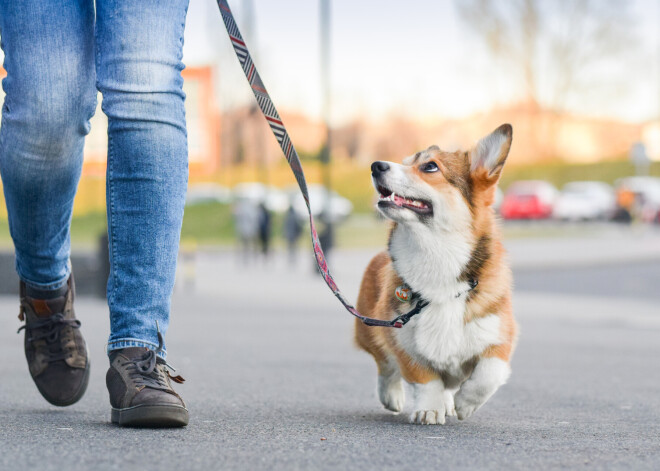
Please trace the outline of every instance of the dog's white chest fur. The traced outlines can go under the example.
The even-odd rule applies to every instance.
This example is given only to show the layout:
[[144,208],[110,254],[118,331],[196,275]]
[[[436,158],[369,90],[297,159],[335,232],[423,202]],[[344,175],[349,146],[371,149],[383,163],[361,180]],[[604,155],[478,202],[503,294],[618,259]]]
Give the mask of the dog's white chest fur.
[[396,333],[399,344],[413,358],[420,363],[459,378],[464,375],[461,365],[483,352],[488,346],[500,343],[500,317],[493,314],[465,323],[466,301],[469,283],[458,281],[463,268],[470,258],[471,246],[469,237],[457,230],[436,234],[430,239],[425,231],[414,232],[400,226],[392,235],[390,242],[390,251],[395,269],[404,280],[430,304]]
[[465,294],[460,297],[441,304],[435,303],[428,306],[397,333],[397,338],[402,348],[411,356],[421,363],[426,364],[439,371],[446,372],[455,377],[460,377],[464,375],[462,365],[480,353],[489,346],[500,343],[500,317],[493,314],[465,323],[464,319],[465,305]]

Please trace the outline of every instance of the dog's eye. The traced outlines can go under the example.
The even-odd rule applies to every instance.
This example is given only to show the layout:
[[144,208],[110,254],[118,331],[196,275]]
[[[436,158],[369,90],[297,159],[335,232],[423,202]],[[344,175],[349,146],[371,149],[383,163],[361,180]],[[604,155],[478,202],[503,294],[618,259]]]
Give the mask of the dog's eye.
[[430,161],[420,166],[420,170],[423,172],[428,173],[432,173],[438,171],[439,169],[438,165],[433,161]]

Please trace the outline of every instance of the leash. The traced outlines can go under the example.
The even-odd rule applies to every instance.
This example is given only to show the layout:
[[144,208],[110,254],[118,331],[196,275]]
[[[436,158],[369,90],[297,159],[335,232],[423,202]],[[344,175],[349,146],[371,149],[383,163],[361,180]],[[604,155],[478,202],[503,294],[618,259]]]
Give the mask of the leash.
[[275,107],[258,73],[245,43],[235,21],[227,0],[218,0],[217,2],[227,31],[233,47],[242,68],[255,96],[256,100],[284,154],[295,177],[305,202],[309,216],[311,237],[317,266],[326,284],[348,312],[369,326],[376,326],[400,328],[429,303],[425,301],[418,301],[417,306],[411,311],[390,321],[371,318],[361,315],[348,301],[340,291],[329,271],[326,259],[321,246],[311,210],[307,185],[299,157]]

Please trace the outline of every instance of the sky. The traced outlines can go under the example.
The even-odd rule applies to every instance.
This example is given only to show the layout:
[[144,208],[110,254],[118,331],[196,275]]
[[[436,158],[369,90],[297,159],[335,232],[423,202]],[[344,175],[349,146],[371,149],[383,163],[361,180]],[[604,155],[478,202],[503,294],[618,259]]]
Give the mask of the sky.
[[[495,60],[478,37],[459,19],[454,0],[328,0],[331,6],[330,77],[331,123],[342,124],[355,118],[386,119],[394,115],[426,120],[466,117],[499,106],[513,103],[521,98],[521,86],[507,65]],[[319,13],[321,0],[228,0],[262,77],[277,107],[283,110],[300,112],[314,118],[323,117],[320,63]],[[573,96],[568,111],[593,117],[638,122],[660,119],[660,0],[608,0],[616,4],[628,4],[634,21],[632,31],[637,41],[629,46],[631,60],[625,65],[613,60],[603,62],[597,70],[584,71],[594,80],[593,87]],[[253,102],[252,95],[232,50],[215,0],[190,0],[184,44],[184,62],[190,66],[212,64],[216,69],[217,104],[223,110]],[[559,0],[547,0],[548,5],[560,4]],[[252,17],[248,15],[248,4],[252,5]]]
[[[452,0],[329,0],[331,4],[331,118],[336,125],[361,116],[373,119],[399,114],[421,119],[459,118],[515,101],[520,95],[520,88],[506,67],[492,59],[482,42],[460,21]],[[264,82],[279,108],[301,112],[313,117],[322,117],[319,24],[319,0],[229,0],[230,5],[251,51]],[[632,70],[624,70],[616,63],[611,63],[599,72],[601,77],[624,76],[623,85],[605,99],[573,100],[572,111],[588,115],[637,122],[660,118],[660,0],[633,0],[631,11],[636,21],[635,34],[639,38],[634,51],[640,55]],[[250,102],[251,94],[229,44],[216,4],[211,0],[191,0],[184,49],[184,62],[190,65],[216,63],[218,68],[218,103],[224,109]],[[247,4],[252,1],[253,21],[249,20]]]

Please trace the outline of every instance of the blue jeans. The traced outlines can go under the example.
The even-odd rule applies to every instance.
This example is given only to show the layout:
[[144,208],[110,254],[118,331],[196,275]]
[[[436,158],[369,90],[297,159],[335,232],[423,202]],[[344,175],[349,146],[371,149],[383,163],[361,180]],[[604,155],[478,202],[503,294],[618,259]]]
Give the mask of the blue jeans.
[[6,94],[0,131],[0,167],[19,277],[27,284],[40,289],[57,289],[65,284],[70,274],[70,227],[72,208],[83,161],[83,145],[96,105],[97,89],[103,95],[102,108],[108,119],[108,151],[106,193],[111,274],[107,285],[111,330],[107,351],[133,346],[157,348],[156,320],[163,334],[167,331],[187,182],[187,142],[181,72],[183,35],[188,0],[0,0],[0,31],[7,75],[2,84]]

